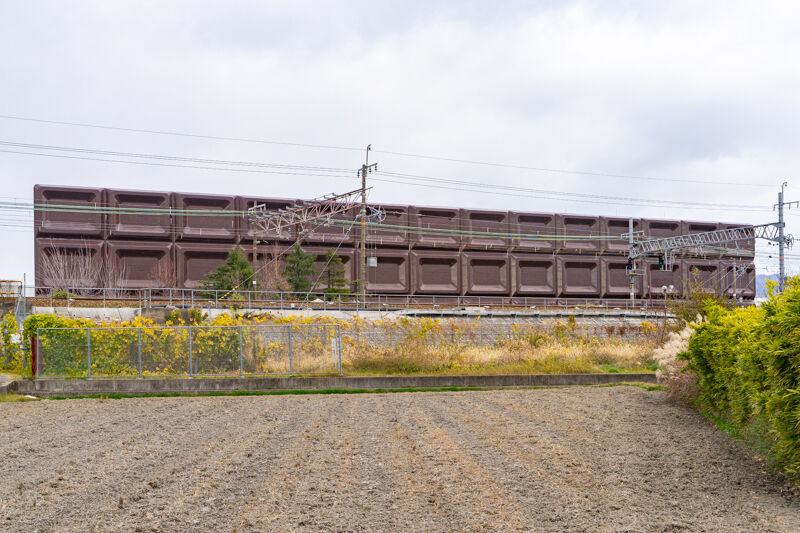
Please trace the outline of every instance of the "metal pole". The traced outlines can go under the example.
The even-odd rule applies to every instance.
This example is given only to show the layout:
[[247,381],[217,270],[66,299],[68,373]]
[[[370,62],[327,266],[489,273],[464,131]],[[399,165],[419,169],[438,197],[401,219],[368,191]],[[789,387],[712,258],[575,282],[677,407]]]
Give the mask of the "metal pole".
[[629,270],[629,279],[630,299],[632,303],[635,299],[635,266],[633,263],[633,256],[632,258],[634,241],[633,236],[633,218],[629,218],[629,225],[628,223],[629,230],[628,234],[629,254],[629,266],[631,267]]
[[781,186],[781,190],[778,195],[778,209],[779,251],[779,278],[778,289],[779,293],[783,293],[784,289],[785,279],[784,248],[784,216],[783,209],[784,205],[783,201],[784,197],[784,189],[788,182],[783,182]]
[[192,376],[193,374],[193,355],[192,332],[192,326],[188,326],[188,335],[189,369],[189,375]]
[[362,176],[361,195],[360,220],[360,246],[359,269],[359,291],[363,303],[366,297],[366,205],[366,179],[368,171],[368,158],[371,145],[367,145],[365,163],[362,167],[361,178]]
[[240,325],[238,326],[239,340],[239,370],[240,378],[243,374],[243,341],[242,326]]
[[[42,371],[42,346],[40,332],[41,328],[37,328],[36,335],[35,347],[36,357],[36,362],[35,366],[36,370],[34,377],[35,379],[39,379]],[[33,360],[32,365],[33,367]]]
[[337,324],[337,340],[338,362],[338,369],[340,376],[342,373],[342,349],[341,328],[341,324]]
[[142,378],[142,346],[141,331],[141,327],[137,327],[138,347],[138,368],[139,378]]
[[86,328],[87,336],[87,379],[91,377],[91,334],[90,336],[91,330],[88,328]]
[[294,375],[293,366],[293,348],[292,329],[292,325],[288,325],[288,339],[289,357],[289,361],[290,375]]
[[21,295],[22,303],[21,318],[22,322],[19,323],[24,322],[26,316],[27,310],[27,303],[25,291],[26,281],[26,275],[27,274],[23,273],[23,281],[21,289],[22,294]]

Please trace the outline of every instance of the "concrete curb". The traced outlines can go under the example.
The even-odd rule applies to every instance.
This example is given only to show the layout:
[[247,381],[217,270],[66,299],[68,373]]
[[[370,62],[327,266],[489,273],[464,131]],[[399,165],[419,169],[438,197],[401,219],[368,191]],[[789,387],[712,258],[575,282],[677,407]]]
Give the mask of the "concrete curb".
[[509,375],[456,376],[375,376],[293,377],[202,378],[106,379],[65,379],[13,381],[5,386],[11,392],[45,397],[52,396],[73,396],[107,394],[132,394],[174,393],[197,394],[212,392],[296,390],[352,389],[392,389],[415,388],[470,387],[490,388],[594,385],[625,382],[657,383],[655,373],[641,373],[629,374],[613,373],[615,374]]

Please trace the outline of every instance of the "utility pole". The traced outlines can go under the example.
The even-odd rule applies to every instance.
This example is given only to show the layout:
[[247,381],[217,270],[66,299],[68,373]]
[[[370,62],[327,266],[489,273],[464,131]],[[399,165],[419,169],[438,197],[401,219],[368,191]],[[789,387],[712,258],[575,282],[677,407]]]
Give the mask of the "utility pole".
[[783,182],[781,186],[781,190],[778,194],[778,202],[773,208],[778,210],[778,227],[779,237],[778,241],[779,249],[779,271],[778,292],[783,293],[785,286],[785,259],[784,254],[786,241],[784,233],[785,225],[783,208],[787,205],[790,209],[793,204],[800,207],[800,202],[784,202],[784,188],[788,186],[788,182]]
[[779,293],[783,293],[784,287],[785,268],[784,263],[784,244],[783,240],[784,236],[784,228],[785,224],[784,222],[783,207],[784,189],[788,182],[783,182],[781,186],[781,190],[778,194],[778,213],[779,245]]
[[635,302],[635,266],[633,257],[630,254],[632,253],[634,240],[633,225],[633,218],[629,218],[629,230],[628,234],[629,250],[629,257],[628,262],[630,297],[631,303]]
[[377,164],[370,165],[368,160],[371,149],[371,144],[366,147],[365,163],[361,169],[362,186],[361,191],[360,226],[361,226],[360,239],[359,276],[358,286],[361,297],[361,304],[366,305],[366,298],[367,278],[366,267],[367,263],[366,252],[366,239],[367,233],[366,228],[367,218],[366,213],[367,209],[366,198],[366,181],[368,172],[371,172],[373,168],[377,169]]

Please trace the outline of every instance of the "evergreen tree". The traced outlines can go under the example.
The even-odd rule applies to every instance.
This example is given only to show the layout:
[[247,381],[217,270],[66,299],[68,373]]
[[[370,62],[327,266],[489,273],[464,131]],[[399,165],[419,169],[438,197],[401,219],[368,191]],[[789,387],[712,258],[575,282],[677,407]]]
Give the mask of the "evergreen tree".
[[311,287],[311,276],[313,272],[314,255],[304,253],[298,244],[295,244],[293,251],[287,256],[285,262],[284,275],[293,292],[298,292],[305,293],[310,291]]
[[229,291],[235,288],[246,290],[250,287],[245,285],[253,278],[253,270],[242,250],[238,248],[234,248],[229,253],[225,261],[214,271],[209,273],[201,283],[204,289],[219,291]]
[[326,266],[323,272],[323,278],[326,284],[325,292],[330,300],[334,298],[330,295],[347,293],[348,292],[342,258],[329,249],[326,253]]

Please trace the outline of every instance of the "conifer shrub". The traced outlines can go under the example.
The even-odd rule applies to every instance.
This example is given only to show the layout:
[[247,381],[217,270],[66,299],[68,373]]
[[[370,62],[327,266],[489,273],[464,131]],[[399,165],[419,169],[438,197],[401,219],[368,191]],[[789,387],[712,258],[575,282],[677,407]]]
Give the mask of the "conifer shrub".
[[686,368],[697,376],[698,391],[695,400],[699,408],[714,418],[735,427],[738,433],[760,448],[766,449],[771,459],[795,479],[800,479],[800,276],[790,280],[784,293],[776,295],[772,286],[766,302],[760,307],[726,309],[711,300],[703,307],[704,321],[694,326],[694,333],[689,340],[688,349],[679,356],[688,362]]

